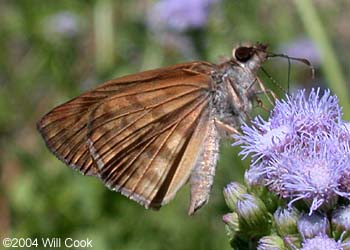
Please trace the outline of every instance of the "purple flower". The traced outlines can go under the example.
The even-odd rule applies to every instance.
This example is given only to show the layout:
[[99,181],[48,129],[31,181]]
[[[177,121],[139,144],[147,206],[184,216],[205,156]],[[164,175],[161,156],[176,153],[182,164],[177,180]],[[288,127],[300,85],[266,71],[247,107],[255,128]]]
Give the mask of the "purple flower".
[[340,241],[335,241],[334,239],[330,238],[326,235],[320,235],[313,238],[305,240],[302,244],[302,246],[301,250],[338,250],[349,249],[344,247],[349,247],[350,245],[349,243],[343,243]]
[[342,121],[342,114],[336,96],[331,96],[329,90],[325,91],[322,97],[320,97],[320,89],[314,90],[306,97],[305,91],[298,91],[295,95],[287,96],[286,100],[277,101],[275,106],[267,122],[260,117],[254,119],[251,126],[246,125],[242,126],[243,135],[234,136],[237,141],[233,145],[241,145],[242,149],[241,154],[245,159],[249,154],[252,158],[251,167],[246,173],[245,177],[248,184],[264,185],[281,197],[290,200],[289,205],[298,200],[303,200],[310,206],[310,214],[321,206],[326,209],[330,208],[336,203],[339,196],[350,198],[350,140],[349,123]]
[[344,174],[349,173],[349,157],[344,157],[342,150],[333,150],[339,148],[339,145],[329,143],[325,138],[314,138],[314,142],[310,143],[307,147],[303,145],[296,145],[292,148],[280,154],[273,156],[268,165],[266,163],[266,182],[270,189],[284,198],[291,198],[289,205],[298,200],[302,199],[310,205],[310,212],[314,211],[322,205],[327,204],[329,208],[336,203],[338,196],[349,197],[349,192],[347,183],[342,183]]
[[341,120],[341,109],[338,104],[338,100],[336,96],[331,96],[329,90],[325,91],[323,97],[319,99],[319,89],[312,90],[307,99],[305,96],[305,90],[298,91],[295,95],[287,96],[285,100],[277,101],[268,121],[264,121],[260,116],[256,117],[252,122],[252,126],[246,125],[242,126],[243,135],[233,135],[237,141],[232,145],[241,145],[243,150],[239,153],[245,157],[251,155],[256,161],[265,156],[268,156],[276,152],[282,152],[288,145],[301,143],[301,139],[311,138],[318,133],[322,134],[329,131],[335,127],[342,127],[341,131],[345,133],[346,125],[338,126]]
[[282,46],[282,52],[292,57],[306,58],[306,59],[310,60],[311,63],[315,65],[320,65],[321,63],[321,55],[318,49],[313,41],[307,38],[300,38],[293,41]]
[[317,214],[319,213],[315,213],[310,216],[309,215],[305,215],[300,218],[298,222],[298,229],[303,241],[301,250],[313,250],[317,249],[324,250],[342,250],[346,246],[350,246],[349,243],[342,242],[343,238],[342,235],[337,242],[336,240],[328,236],[333,234],[331,232],[332,227],[329,221],[325,215]]
[[162,0],[155,3],[155,5],[151,9],[149,13],[149,22],[150,26],[157,29],[157,27],[160,28],[164,27],[173,30],[182,32],[183,31],[194,28],[200,28],[206,25],[208,18],[210,8],[213,3],[217,1],[213,0]]
[[263,120],[259,115],[252,122],[253,126],[251,127],[247,125],[242,126],[243,135],[234,135],[234,138],[238,140],[232,146],[241,145],[242,150],[240,153],[244,159],[250,154],[256,162],[257,161],[264,157],[268,157],[275,152],[279,152],[283,151],[284,147],[290,142],[292,138],[295,133],[294,128],[289,125],[291,124],[273,124],[269,121],[267,122]]
[[320,88],[316,90],[312,89],[308,97],[306,95],[304,90],[300,90],[294,95],[285,97],[287,100],[277,101],[274,109],[269,120],[273,125],[271,126],[279,126],[282,124],[287,124],[292,123],[298,133],[299,132],[305,134],[314,134],[318,132],[328,132],[335,124],[340,122],[342,114],[341,109],[338,104],[338,100],[336,96],[331,96],[329,90],[325,90],[322,97],[320,97]]
[[304,240],[308,239],[313,238],[319,235],[325,235],[330,233],[330,229],[331,229],[329,220],[325,216],[318,213],[315,213],[311,215],[303,215],[299,220],[297,223],[299,234],[300,234],[302,239]]
[[67,11],[62,11],[64,12],[59,12],[46,18],[45,22],[45,26],[44,28],[47,32],[48,33],[56,33],[65,37],[69,38],[73,37],[79,33],[80,26],[80,22],[79,18],[75,13]]

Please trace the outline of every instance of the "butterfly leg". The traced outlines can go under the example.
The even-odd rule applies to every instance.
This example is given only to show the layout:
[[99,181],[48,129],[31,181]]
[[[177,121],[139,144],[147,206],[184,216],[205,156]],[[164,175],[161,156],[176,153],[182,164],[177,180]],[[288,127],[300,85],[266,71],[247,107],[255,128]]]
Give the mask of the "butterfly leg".
[[214,121],[217,128],[220,132],[224,132],[230,135],[235,134],[240,134],[240,132],[235,128],[223,122],[218,120],[219,119],[215,119]]

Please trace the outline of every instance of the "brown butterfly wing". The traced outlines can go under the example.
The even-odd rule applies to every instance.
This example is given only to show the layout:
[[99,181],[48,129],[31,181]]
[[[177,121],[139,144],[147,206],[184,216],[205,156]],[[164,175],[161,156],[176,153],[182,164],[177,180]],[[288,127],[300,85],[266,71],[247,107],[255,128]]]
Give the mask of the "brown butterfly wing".
[[206,73],[212,66],[203,62],[194,62],[141,73],[113,80],[56,108],[45,116],[37,125],[45,140],[47,145],[56,156],[72,167],[86,174],[99,176],[109,187],[131,198],[148,207],[158,207],[171,199],[188,178],[200,150],[202,137],[197,135],[206,132],[209,117],[208,108],[210,97],[211,80],[209,76],[195,71],[194,68]]

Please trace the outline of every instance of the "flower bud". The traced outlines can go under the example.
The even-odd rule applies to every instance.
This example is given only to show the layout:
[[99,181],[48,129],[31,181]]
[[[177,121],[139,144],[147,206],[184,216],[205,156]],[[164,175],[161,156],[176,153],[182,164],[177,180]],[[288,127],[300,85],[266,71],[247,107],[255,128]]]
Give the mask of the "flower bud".
[[[346,206],[348,207],[342,207],[337,209],[333,212],[331,221],[332,223],[332,227],[335,234],[335,238],[339,238],[340,236],[345,237],[346,237],[350,236],[350,206]],[[346,232],[345,235],[341,235],[345,232]]]
[[275,223],[278,234],[283,237],[289,234],[295,234],[298,232],[297,223],[299,218],[299,214],[297,210],[295,208],[289,209],[279,207],[275,212],[273,216],[274,216]]
[[301,239],[299,234],[295,234],[291,235],[287,235],[283,238],[284,244],[287,248],[288,249],[300,249],[301,245]]
[[236,203],[238,199],[240,196],[241,195],[247,192],[247,190],[245,186],[239,183],[235,182],[232,182],[225,186],[223,193],[227,206],[233,211],[235,211],[236,207]]
[[227,226],[228,231],[229,235],[234,235],[238,230],[239,232],[239,222],[237,213],[232,212],[234,213],[229,213],[224,215],[222,219],[223,219],[223,221]]
[[236,211],[238,215],[240,227],[240,231],[246,233],[246,234],[255,236],[264,234],[265,235],[269,233],[270,227],[269,218],[269,214],[265,205],[260,199],[256,197],[249,194],[243,194],[238,200],[236,206]]
[[306,214],[301,217],[298,222],[298,228],[299,232],[304,240],[307,239],[313,238],[319,235],[325,235],[329,233],[330,231],[330,225],[328,220],[325,216],[315,213],[311,215],[310,216]]
[[350,237],[346,237],[348,238],[343,239],[342,245],[343,249],[344,250],[350,250]]
[[286,249],[284,245],[283,239],[276,235],[268,235],[270,236],[265,236],[259,239],[257,250],[284,250]]

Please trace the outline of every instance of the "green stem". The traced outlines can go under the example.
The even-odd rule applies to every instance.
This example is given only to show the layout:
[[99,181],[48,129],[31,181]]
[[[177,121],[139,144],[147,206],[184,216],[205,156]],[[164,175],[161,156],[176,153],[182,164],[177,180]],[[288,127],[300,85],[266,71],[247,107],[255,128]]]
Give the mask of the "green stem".
[[96,2],[94,10],[94,23],[95,43],[95,47],[96,65],[97,71],[101,73],[110,69],[113,65],[115,52],[114,53],[115,45],[113,25],[113,2],[110,0],[100,0]]
[[349,91],[348,93],[346,82],[339,63],[337,60],[334,49],[333,49],[330,41],[318,15],[312,2],[307,0],[295,0],[294,2],[297,10],[306,30],[315,43],[319,49],[323,61],[322,70],[328,82],[328,85],[334,92],[338,97],[341,105],[343,107],[344,119],[349,120],[350,116]]

